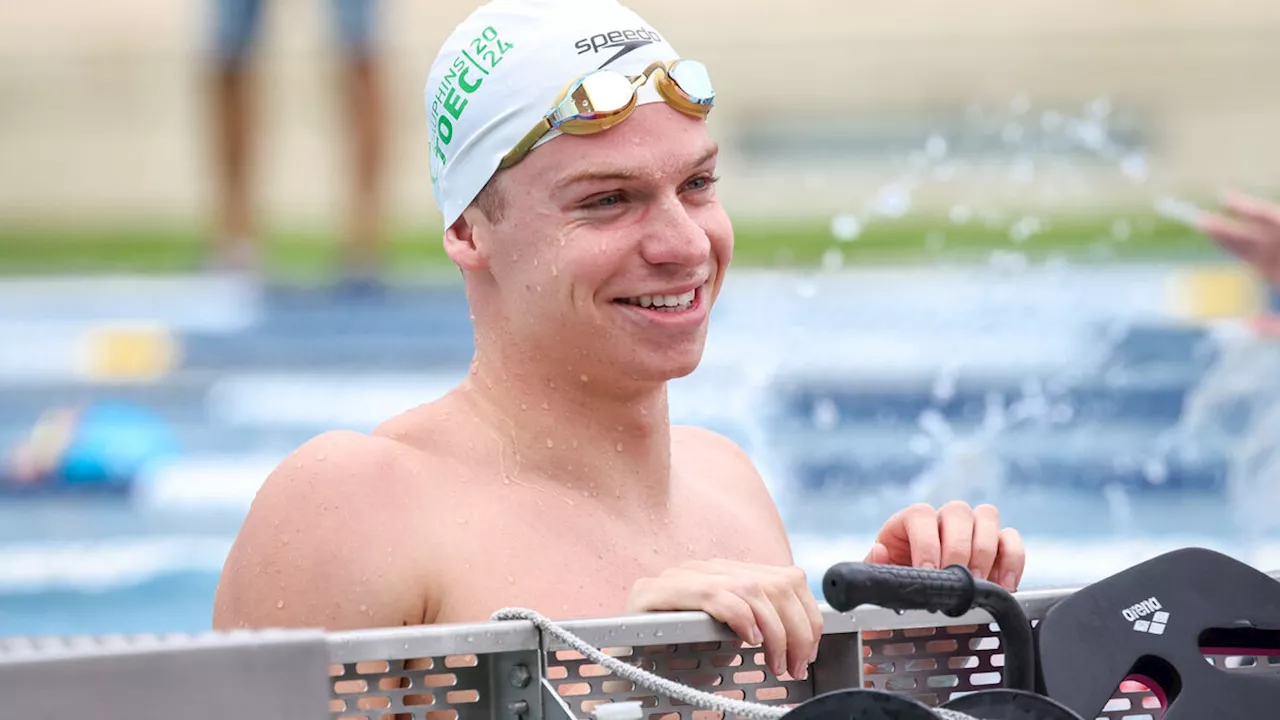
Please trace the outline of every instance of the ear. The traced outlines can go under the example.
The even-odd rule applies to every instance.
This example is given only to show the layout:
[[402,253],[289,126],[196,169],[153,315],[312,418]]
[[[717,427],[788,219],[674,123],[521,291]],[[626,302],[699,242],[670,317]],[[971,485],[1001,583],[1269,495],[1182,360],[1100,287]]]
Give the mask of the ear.
[[465,273],[485,270],[488,266],[489,244],[489,226],[482,213],[472,207],[468,207],[458,219],[446,229],[443,238],[444,249],[448,257]]

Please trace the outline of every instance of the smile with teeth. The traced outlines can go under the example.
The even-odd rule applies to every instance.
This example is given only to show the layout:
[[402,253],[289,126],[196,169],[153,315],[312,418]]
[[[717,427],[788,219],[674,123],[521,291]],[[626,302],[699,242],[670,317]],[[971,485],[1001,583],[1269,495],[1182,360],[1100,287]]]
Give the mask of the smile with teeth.
[[646,295],[629,298],[620,298],[617,302],[633,305],[659,312],[681,312],[690,309],[697,293],[695,289],[676,295]]

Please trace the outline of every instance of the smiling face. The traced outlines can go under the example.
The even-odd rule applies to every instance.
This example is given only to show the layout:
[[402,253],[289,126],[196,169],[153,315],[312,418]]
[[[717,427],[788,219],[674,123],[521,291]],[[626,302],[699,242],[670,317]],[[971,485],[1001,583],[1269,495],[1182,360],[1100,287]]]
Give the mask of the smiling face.
[[733,251],[732,226],[715,193],[716,148],[704,121],[687,116],[659,102],[638,107],[629,119],[602,133],[584,136],[559,135],[496,179],[504,210],[494,221],[473,206],[446,232],[446,250],[465,273],[478,332],[503,346],[503,355],[542,366],[554,375],[569,369],[603,380],[662,382],[692,373],[701,359],[711,307],[717,296]]

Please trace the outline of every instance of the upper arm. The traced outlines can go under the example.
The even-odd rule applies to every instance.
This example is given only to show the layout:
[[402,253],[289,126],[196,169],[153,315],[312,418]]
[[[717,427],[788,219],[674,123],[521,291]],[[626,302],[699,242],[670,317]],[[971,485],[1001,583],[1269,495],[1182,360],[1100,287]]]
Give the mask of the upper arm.
[[403,456],[392,441],[350,432],[329,432],[316,437],[293,452],[268,477],[255,498],[224,565],[215,598],[213,622],[215,629],[246,627],[312,627],[334,630],[421,623],[427,598],[422,566],[404,541],[403,523],[387,522],[387,507],[396,503],[397,478],[403,477]]

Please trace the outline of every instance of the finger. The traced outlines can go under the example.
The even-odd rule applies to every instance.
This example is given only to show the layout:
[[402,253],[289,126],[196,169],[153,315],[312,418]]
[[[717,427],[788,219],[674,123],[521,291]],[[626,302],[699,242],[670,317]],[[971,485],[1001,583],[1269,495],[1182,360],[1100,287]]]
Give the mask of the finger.
[[968,566],[976,578],[985,580],[991,576],[999,549],[1000,520],[998,510],[990,504],[983,504],[974,509],[973,537]]
[[877,542],[873,546],[864,560],[866,564],[890,564],[891,561],[889,549],[882,543]]
[[1225,205],[1228,210],[1235,214],[1253,221],[1264,227],[1271,228],[1273,232],[1280,231],[1280,205],[1267,202],[1259,198],[1242,193],[1230,193],[1226,199]]
[[937,568],[940,556],[937,515],[930,505],[923,503],[918,503],[891,515],[876,540],[888,549],[889,563],[908,566]]
[[763,641],[763,635],[757,623],[755,612],[749,603],[741,597],[725,590],[720,589],[709,594],[705,601],[700,603],[702,611],[726,625],[744,642],[750,645],[760,645]]
[[737,586],[730,591],[740,597],[749,605],[754,616],[756,625],[761,630],[766,663],[776,677],[786,673],[787,647],[787,631],[779,612],[765,592],[757,578],[747,577],[738,581]]
[[807,611],[795,588],[788,583],[776,583],[768,594],[772,605],[783,624],[786,641],[786,651],[784,666],[791,677],[797,679],[804,679],[809,659],[813,652],[815,640],[812,625]]
[[[783,666],[793,677],[803,679],[808,665],[816,658],[817,644],[821,637],[823,625],[821,610],[808,584],[808,578],[803,569],[795,565],[786,566],[764,565],[727,560],[723,560],[708,568],[717,574],[755,578],[763,587],[767,599],[773,606],[782,625],[786,642]],[[769,664],[776,674],[781,674],[774,664]]]
[[800,604],[809,627],[809,639],[807,647],[802,648],[799,659],[801,679],[807,679],[808,671],[808,666],[817,659],[818,647],[823,635],[824,623],[822,612],[817,600],[809,584],[807,574],[797,566],[792,573],[792,588]]
[[992,578],[1011,592],[1016,591],[1020,584],[1025,567],[1026,554],[1024,544],[1019,532],[1013,528],[1005,528],[999,532],[999,548],[996,563]]
[[1206,214],[1198,224],[1198,228],[1223,248],[1248,262],[1256,262],[1264,252],[1267,244],[1263,231],[1255,225],[1217,214]]
[[820,643],[823,637],[824,625],[824,620],[820,606],[812,591],[807,586],[799,595],[811,625],[812,643],[805,660],[805,666],[810,665],[816,661]]
[[895,512],[885,523],[876,539],[876,543],[885,549],[884,564],[907,565],[912,565],[912,546],[906,531],[906,517],[910,508]]
[[937,523],[940,536],[940,544],[941,554],[939,568],[957,564],[968,567],[973,539],[974,514],[968,504],[960,501],[951,501],[939,510]]
[[913,567],[932,569],[939,567],[941,553],[938,516],[929,505],[919,504],[907,509],[904,516],[905,533],[909,544],[911,563]]

